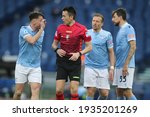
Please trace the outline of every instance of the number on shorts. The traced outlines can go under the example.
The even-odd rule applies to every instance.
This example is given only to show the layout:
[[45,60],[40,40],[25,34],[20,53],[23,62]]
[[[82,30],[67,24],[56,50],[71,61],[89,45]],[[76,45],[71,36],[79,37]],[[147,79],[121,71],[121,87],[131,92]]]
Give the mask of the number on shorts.
[[124,77],[120,76],[120,82],[126,82],[126,76],[122,76]]

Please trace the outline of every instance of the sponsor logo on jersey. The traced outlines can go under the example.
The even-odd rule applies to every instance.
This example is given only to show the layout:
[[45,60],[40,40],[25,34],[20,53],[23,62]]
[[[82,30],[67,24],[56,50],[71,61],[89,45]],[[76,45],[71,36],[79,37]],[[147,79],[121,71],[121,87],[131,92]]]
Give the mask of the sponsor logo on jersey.
[[66,30],[68,31],[65,32],[71,34],[73,32],[71,31]]

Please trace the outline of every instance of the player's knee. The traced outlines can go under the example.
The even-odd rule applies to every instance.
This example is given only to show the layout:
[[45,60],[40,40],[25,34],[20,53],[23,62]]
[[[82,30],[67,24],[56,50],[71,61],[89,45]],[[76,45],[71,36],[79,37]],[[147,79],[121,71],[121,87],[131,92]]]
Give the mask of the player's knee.
[[108,97],[109,91],[102,91],[101,94],[101,96],[106,97]]
[[40,89],[40,87],[35,87],[31,89],[33,93],[34,92],[38,92]]
[[131,89],[127,89],[125,90],[124,91],[124,96],[129,97],[132,95],[132,90]]
[[63,94],[64,93],[62,89],[56,89],[56,94],[59,95]]
[[21,97],[22,91],[16,91],[14,95],[17,97]]
[[117,89],[117,95],[119,96],[123,96],[124,92],[124,89]]
[[31,85],[31,90],[36,91],[40,90],[41,86],[41,84],[33,84],[35,85]]
[[87,95],[91,97],[93,97],[96,91],[95,88],[87,88]]
[[78,92],[78,88],[76,87],[71,86],[70,88],[71,92],[71,94],[77,94]]
[[39,94],[40,90],[40,86],[35,86],[31,88],[32,96],[37,96]]

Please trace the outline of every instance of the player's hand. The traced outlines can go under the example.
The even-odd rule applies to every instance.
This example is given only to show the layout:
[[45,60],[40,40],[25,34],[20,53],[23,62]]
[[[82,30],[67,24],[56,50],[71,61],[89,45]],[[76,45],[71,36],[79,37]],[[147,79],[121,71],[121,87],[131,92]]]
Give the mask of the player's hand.
[[46,25],[46,19],[43,19],[41,22],[41,28],[44,29]]
[[78,52],[76,53],[70,53],[72,56],[68,59],[74,61],[75,61],[80,57],[80,53]]
[[129,74],[128,71],[128,65],[124,65],[124,66],[122,70],[122,74],[123,76],[127,76]]
[[114,77],[114,69],[110,69],[109,72],[109,80],[112,81],[113,81]]
[[61,57],[62,57],[66,55],[66,51],[62,50],[64,49],[59,49],[55,52]]

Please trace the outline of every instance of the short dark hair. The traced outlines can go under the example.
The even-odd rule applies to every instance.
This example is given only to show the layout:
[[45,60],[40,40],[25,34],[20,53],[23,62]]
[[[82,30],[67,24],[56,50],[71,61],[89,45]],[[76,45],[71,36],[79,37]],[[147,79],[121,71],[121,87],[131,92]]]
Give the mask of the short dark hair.
[[101,17],[102,19],[102,24],[104,22],[104,18],[102,14],[98,13],[96,13],[92,16],[95,17],[96,16],[97,17]]
[[119,16],[122,16],[123,20],[126,20],[126,16],[127,12],[126,14],[126,9],[122,8],[119,8],[117,9],[112,12],[112,17],[115,13]]
[[70,6],[68,7],[63,8],[62,12],[63,11],[67,11],[69,15],[69,16],[73,16],[73,19],[77,18],[76,17],[76,12],[74,8],[75,7]]
[[34,11],[30,13],[29,16],[29,20],[32,21],[33,19],[37,19],[40,15],[41,16],[44,18],[44,15],[40,12],[39,12],[35,11],[37,12]]

